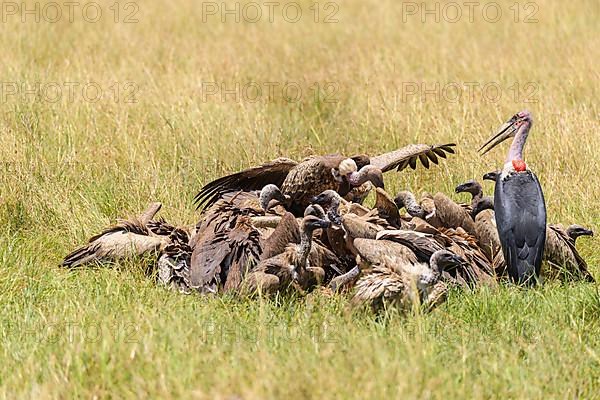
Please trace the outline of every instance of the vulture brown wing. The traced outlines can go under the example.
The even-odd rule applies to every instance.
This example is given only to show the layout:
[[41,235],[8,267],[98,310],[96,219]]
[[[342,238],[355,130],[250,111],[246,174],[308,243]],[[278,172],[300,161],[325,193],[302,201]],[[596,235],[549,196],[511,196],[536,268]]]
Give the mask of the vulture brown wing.
[[402,224],[398,208],[393,200],[388,193],[381,188],[376,188],[376,198],[375,207],[378,211],[379,216],[387,221],[392,227],[400,229]]
[[380,168],[384,173],[393,169],[401,171],[408,166],[415,170],[419,160],[427,169],[431,163],[438,164],[438,157],[446,158],[448,154],[454,154],[456,143],[450,143],[438,145],[412,144],[401,149],[370,158],[370,164]]
[[261,261],[272,257],[285,251],[286,247],[291,243],[300,243],[300,228],[294,216],[290,213],[286,212],[272,234],[267,238],[262,241],[263,252],[260,257]]
[[236,289],[239,285],[247,270],[257,262],[261,251],[260,244],[260,233],[252,226],[249,216],[239,216],[236,220],[236,224],[232,229],[221,230],[213,235],[206,235],[202,241],[195,243],[191,258],[189,281],[192,288],[198,289],[202,292],[216,292],[223,286],[225,290]]
[[359,238],[354,240],[354,245],[361,258],[371,264],[388,265],[389,268],[394,269],[397,265],[398,269],[402,265],[417,263],[417,257],[411,249],[400,243],[388,240],[379,240]]
[[260,244],[260,234],[251,224],[247,218],[243,224],[239,224],[233,230],[228,233],[231,251],[231,263],[228,268],[226,282],[225,280],[224,291],[237,290],[248,270],[252,269],[258,262],[259,257],[262,250]]
[[443,226],[447,228],[452,228],[461,227],[471,235],[476,235],[475,224],[470,214],[466,210],[444,194],[439,192],[434,195],[434,200],[436,212],[436,215]]
[[147,236],[149,233],[147,228],[136,219],[130,220],[118,220],[116,224],[109,227],[105,229],[100,233],[94,236],[89,239],[88,244],[96,241],[102,237],[109,234],[119,232],[127,232],[135,234]]
[[197,209],[210,207],[225,194],[234,191],[244,190],[242,191],[259,190],[268,184],[274,184],[280,187],[288,174],[298,163],[293,160],[285,158],[279,158],[270,162],[219,178],[205,185],[195,197],[194,202],[197,206]]
[[387,240],[402,244],[410,249],[414,252],[418,259],[425,262],[429,262],[431,255],[438,250],[443,250],[444,246],[433,236],[435,235],[406,230],[386,230],[378,233],[377,238],[379,240]]
[[196,245],[192,253],[189,277],[189,283],[192,288],[198,289],[203,293],[211,292],[216,293],[219,287],[223,285],[226,279],[226,275],[227,271],[223,271],[223,266],[224,262],[230,253],[231,249],[227,241],[228,237],[227,233],[221,232]]

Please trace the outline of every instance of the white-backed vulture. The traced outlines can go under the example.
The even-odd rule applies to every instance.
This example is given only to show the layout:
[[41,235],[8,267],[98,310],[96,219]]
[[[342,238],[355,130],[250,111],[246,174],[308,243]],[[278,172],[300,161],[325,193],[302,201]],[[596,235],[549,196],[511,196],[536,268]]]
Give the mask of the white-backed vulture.
[[544,255],[544,260],[547,261],[550,267],[546,273],[546,277],[551,278],[555,277],[562,280],[575,279],[582,279],[591,282],[595,281],[588,269],[585,261],[580,255],[575,246],[576,240],[579,236],[592,236],[594,232],[579,225],[572,225],[565,229],[562,225],[549,225],[546,232],[546,241]]
[[[471,235],[476,235],[474,220],[473,219],[467,210],[442,193],[438,193],[431,197],[425,194],[424,199],[426,204],[430,204],[431,200],[433,200],[433,210],[428,209],[426,212],[425,220],[430,223],[435,227],[456,228],[460,227]],[[421,204],[423,207],[423,199]]]
[[412,217],[420,218],[424,220],[426,217],[426,212],[424,208],[417,202],[415,197],[413,193],[409,191],[402,191],[397,194],[394,201],[398,209],[405,208],[407,213]]
[[[460,257],[447,250],[439,250],[431,255],[429,262],[412,262],[398,263],[382,254],[375,259],[371,259],[374,263],[369,271],[363,274],[356,284],[356,291],[351,303],[355,304],[369,304],[374,311],[378,311],[387,306],[396,306],[403,310],[407,310],[415,306],[424,305],[428,310],[443,301],[448,287],[440,279],[442,271],[447,268],[455,266],[465,262]],[[368,244],[377,246],[377,243]],[[372,241],[376,242],[385,242],[386,241]],[[358,246],[362,247],[362,243]]]
[[[325,271],[319,261],[311,263],[312,242],[313,232],[318,229],[327,229],[331,222],[313,215],[309,215],[303,218],[300,244],[289,244],[282,253],[262,261],[247,274],[244,280],[244,288],[250,292],[273,293],[277,291],[288,289],[291,285],[295,285],[297,289],[304,291],[322,283],[325,278]],[[314,256],[317,261],[319,256]]]
[[[280,198],[289,203],[289,210],[297,216],[301,216],[313,197],[326,190],[334,190],[344,197],[353,187],[358,187],[368,181],[376,187],[383,187],[383,173],[395,169],[400,171],[409,166],[416,169],[418,159],[427,169],[430,161],[437,164],[439,157],[446,158],[448,153],[454,153],[454,143],[441,145],[410,145],[398,150],[375,157],[369,157],[365,155],[350,157],[339,155],[312,156],[299,163],[286,158],[280,158],[257,167],[250,168],[215,180],[205,185],[194,199],[198,208],[208,208],[226,193],[243,190],[243,191],[260,190],[271,183],[281,190]],[[269,204],[269,200],[265,199],[262,204]]]
[[480,283],[493,283],[493,273],[490,263],[477,244],[475,239],[460,227],[456,229],[448,228],[440,228],[430,233],[407,230],[386,230],[377,234],[377,240],[390,240],[404,245],[411,249],[421,261],[426,262],[435,251],[442,250],[448,250],[462,257],[466,261],[455,268],[447,269],[443,272],[443,278],[450,283],[466,287],[473,287]]
[[120,220],[114,225],[89,239],[88,243],[67,255],[61,264],[62,267],[70,268],[109,261],[115,261],[151,253],[159,254],[170,242],[168,235],[155,234],[148,226],[157,227],[160,223],[151,220],[161,207],[161,203],[152,203],[146,211],[138,218],[127,220]]
[[475,222],[475,235],[480,247],[488,259],[488,260],[493,261],[497,253],[501,251],[499,238],[495,218],[495,214],[493,210],[493,199],[488,196],[484,196],[482,186],[477,181],[471,180],[459,185],[455,189],[456,193],[470,193],[472,197],[471,202],[471,215]]

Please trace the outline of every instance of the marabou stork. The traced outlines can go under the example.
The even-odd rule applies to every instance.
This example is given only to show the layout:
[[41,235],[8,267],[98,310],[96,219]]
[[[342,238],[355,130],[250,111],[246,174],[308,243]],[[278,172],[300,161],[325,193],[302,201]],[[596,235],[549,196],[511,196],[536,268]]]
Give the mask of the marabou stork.
[[501,126],[498,130],[479,150],[484,154],[508,138],[514,137],[503,168],[499,175],[495,186],[494,205],[498,232],[509,275],[512,280],[520,284],[535,284],[539,276],[544,250],[546,235],[546,211],[545,202],[541,186],[536,176],[527,166],[523,159],[523,151],[532,123],[532,117],[529,111],[520,111]]

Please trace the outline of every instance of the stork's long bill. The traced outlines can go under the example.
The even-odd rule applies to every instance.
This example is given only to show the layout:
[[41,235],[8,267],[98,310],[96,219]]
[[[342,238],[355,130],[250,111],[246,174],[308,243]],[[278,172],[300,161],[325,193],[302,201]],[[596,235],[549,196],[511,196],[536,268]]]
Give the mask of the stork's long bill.
[[530,112],[526,111],[521,111],[512,117],[499,128],[493,136],[481,146],[479,150],[485,154],[502,142],[509,138],[514,137],[513,141],[505,163],[512,163],[516,171],[525,170],[526,166],[523,160],[523,149],[530,129],[532,124],[532,118]]

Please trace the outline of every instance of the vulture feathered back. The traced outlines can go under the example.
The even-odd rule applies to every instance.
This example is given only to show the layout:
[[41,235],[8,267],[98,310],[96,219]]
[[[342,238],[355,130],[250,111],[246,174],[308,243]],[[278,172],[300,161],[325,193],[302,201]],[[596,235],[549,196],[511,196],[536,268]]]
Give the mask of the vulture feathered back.
[[461,257],[466,261],[452,269],[446,269],[442,275],[445,280],[451,283],[466,287],[473,287],[482,282],[491,283],[494,275],[489,261],[481,251],[474,238],[460,228],[455,229],[449,228],[440,228],[426,233],[409,230],[389,230],[378,232],[377,240],[390,240],[404,245],[411,249],[421,261],[427,262],[436,251],[443,250],[448,250]]
[[575,246],[576,237],[583,235],[593,236],[593,232],[578,225],[572,225],[566,229],[560,225],[549,225],[546,232],[546,241],[545,245],[544,258],[552,267],[553,272],[561,278],[565,279],[581,278],[589,282],[595,281],[588,269],[585,261],[580,255]]
[[471,235],[476,235],[474,220],[473,219],[467,210],[442,193],[437,192],[433,197],[433,199],[435,206],[435,215],[443,227],[448,228],[453,228],[460,227],[462,228]]
[[264,214],[258,204],[258,194],[254,192],[239,192],[234,194],[227,194],[205,213],[204,218],[199,222],[196,235],[191,241],[192,252],[189,276],[189,283],[192,288],[204,293],[215,293],[221,290],[229,290],[237,288],[247,270],[251,268],[257,263],[262,252],[260,231],[252,225],[251,218]]
[[387,304],[400,307],[405,310],[413,306],[422,304],[430,309],[444,300],[448,288],[440,279],[442,271],[449,267],[455,266],[465,262],[460,257],[446,250],[439,250],[434,253],[427,262],[408,261],[400,262],[389,258],[383,254],[376,258],[372,267],[358,281],[356,285],[356,292],[352,300],[353,305],[368,303],[374,311],[379,311]]
[[[500,240],[498,234],[495,218],[495,213],[493,209],[493,198],[488,196],[484,196],[483,189],[480,183],[474,180],[470,180],[457,186],[455,190],[456,193],[470,193],[472,197],[470,206],[471,210],[471,216],[474,220],[474,225],[475,229],[474,236],[476,237],[480,247],[490,262],[493,261],[500,249]],[[492,174],[485,174],[488,179]]]
[[106,229],[99,234],[92,237],[86,245],[79,248],[67,255],[61,264],[62,267],[72,268],[95,262],[111,261],[115,261],[152,252],[158,252],[162,250],[167,246],[169,242],[167,237],[153,236],[147,228],[138,221],[134,220],[121,220],[116,224]]
[[115,261],[152,252],[158,252],[164,249],[170,242],[168,236],[170,232],[163,235],[160,234],[161,226],[164,222],[151,221],[161,207],[161,203],[152,203],[144,213],[138,218],[118,220],[116,224],[111,226],[89,239],[88,243],[67,255],[61,264],[62,267],[72,268],[96,262]]

